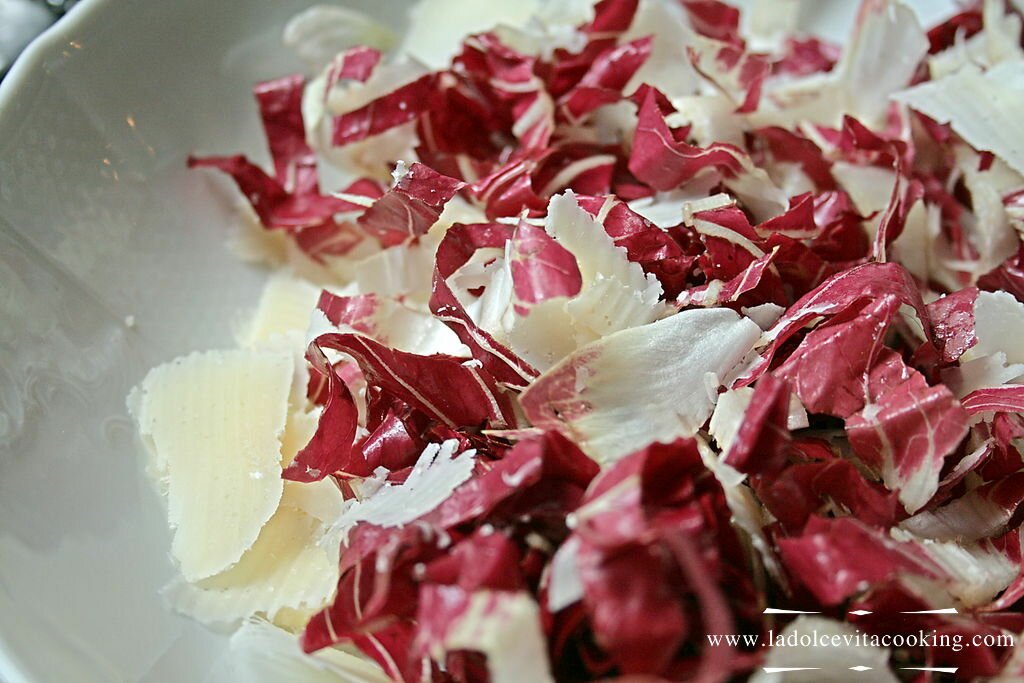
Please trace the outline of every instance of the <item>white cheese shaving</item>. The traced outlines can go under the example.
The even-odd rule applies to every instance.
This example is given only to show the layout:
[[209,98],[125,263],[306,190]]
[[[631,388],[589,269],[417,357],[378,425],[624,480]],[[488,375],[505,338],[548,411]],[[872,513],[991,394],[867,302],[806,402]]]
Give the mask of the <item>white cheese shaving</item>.
[[711,308],[688,310],[651,324],[622,331],[583,347],[541,376],[520,398],[525,408],[533,401],[570,399],[586,407],[544,426],[567,430],[587,453],[600,463],[608,464],[654,441],[668,442],[680,437],[693,435],[711,415],[714,404],[704,385],[707,372],[726,379],[759,338],[762,331],[756,324],[731,310]]
[[1020,244],[1019,237],[1011,225],[1009,215],[1003,202],[1003,195],[1022,186],[1023,179],[1000,162],[988,170],[979,171],[980,155],[963,145],[958,145],[955,149],[958,169],[963,175],[963,181],[971,195],[971,203],[973,219],[964,221],[968,236],[978,255],[972,269],[976,278],[997,267],[1016,252]]
[[409,27],[400,50],[435,69],[447,68],[451,60],[460,50],[464,37],[492,29],[498,24],[518,28],[525,27],[544,4],[538,0],[493,0],[483,3],[473,0],[421,0],[414,5],[410,14]]
[[285,335],[291,332],[302,332],[306,330],[310,316],[316,306],[321,290],[312,284],[286,274],[275,274],[269,279],[264,287],[256,312],[239,339],[240,345],[247,347],[255,347],[270,342],[276,335]]
[[392,679],[385,674],[376,663],[360,655],[329,647],[308,656],[302,652],[294,635],[261,619],[247,620],[231,637],[228,651],[218,663],[208,680],[220,683],[279,683],[300,681],[304,683],[390,683]]
[[796,394],[791,394],[789,402],[787,418],[787,429],[792,430],[803,429],[809,427],[809,417],[807,411]]
[[736,200],[727,193],[719,193],[702,198],[699,198],[692,201],[685,202],[683,206],[683,214],[684,222],[691,227],[694,223],[694,216],[698,213],[724,207],[729,207],[735,205]]
[[833,164],[831,171],[833,176],[849,194],[858,212],[862,215],[867,216],[884,210],[889,204],[896,179],[895,172],[890,168],[860,165],[842,161],[838,161]]
[[945,542],[919,538],[907,530],[895,527],[890,530],[890,535],[898,541],[916,542],[927,555],[951,580],[944,585],[948,592],[968,607],[980,607],[990,602],[1016,578],[1020,568],[1004,554],[987,542],[968,544],[961,542]]
[[942,373],[942,380],[960,399],[978,389],[996,387],[1013,382],[1024,375],[1024,354],[1018,342],[1024,334],[1024,306],[1007,292],[993,292],[981,291],[975,300],[974,309],[976,343],[965,351],[958,366],[945,369]]
[[309,322],[305,334],[304,343],[307,345],[323,334],[339,332],[339,328],[331,322],[321,310],[315,309],[310,316]]
[[378,252],[355,265],[355,277],[360,292],[367,293],[371,292],[381,297],[407,297],[427,299],[431,290],[436,242],[429,236],[423,236],[418,242],[398,245]]
[[156,470],[166,482],[169,522],[174,531],[171,552],[186,579],[193,582],[213,575],[235,563],[256,540],[264,524],[276,510],[283,491],[280,440],[285,427],[294,362],[290,354],[266,351],[224,351],[192,354],[150,370],[131,403],[142,436],[155,454]]
[[306,281],[285,273],[279,273],[270,277],[263,289],[259,303],[252,318],[239,335],[239,343],[241,347],[288,353],[293,357],[293,373],[289,399],[289,412],[284,433],[281,438],[281,466],[286,466],[309,440],[315,430],[320,409],[308,410],[307,391],[309,380],[309,367],[304,358],[307,346],[304,333],[316,309],[321,289]]
[[639,264],[629,261],[624,249],[617,247],[600,222],[580,207],[573,192],[568,191],[551,199],[544,225],[546,231],[574,256],[582,277],[581,292],[572,298],[557,297],[532,305],[526,315],[515,313],[513,306],[513,291],[508,255],[498,256],[480,249],[450,281],[456,292],[464,292],[473,287],[485,286],[485,293],[475,300],[463,295],[465,308],[477,324],[540,370],[547,369],[583,345],[619,331],[646,324],[663,316],[672,310],[659,300],[662,292],[661,283],[652,275],[645,274]]
[[475,450],[470,449],[456,455],[459,441],[449,440],[439,444],[429,444],[424,450],[406,480],[400,484],[385,484],[364,499],[350,504],[336,523],[336,530],[344,536],[359,522],[365,521],[381,527],[397,527],[402,526],[433,510],[448,498],[459,486],[470,478],[475,464]]
[[557,50],[564,49],[572,53],[579,53],[586,46],[587,38],[577,27],[589,24],[594,18],[595,12],[592,0],[563,0],[559,2],[545,2],[535,3],[532,1],[520,4],[520,8],[535,7],[534,14],[521,25],[511,22],[507,18],[496,25],[493,30],[502,43],[521,53],[540,56],[550,61]]
[[751,213],[757,222],[763,222],[783,214],[789,207],[789,198],[786,192],[775,184],[764,169],[755,166],[748,156],[744,155],[738,158],[743,167],[743,172],[734,177],[723,180],[723,184],[738,198]]
[[[343,80],[328,91],[327,84],[332,65],[326,66],[323,71],[305,87],[302,99],[302,115],[308,143],[318,154],[321,185],[329,189],[337,189],[348,184],[353,176],[366,175],[382,181],[389,179],[392,160],[404,158],[415,158],[414,148],[417,144],[414,123],[404,124],[365,139],[339,147],[332,144],[333,116],[355,110],[415,80],[428,72],[427,68],[413,60],[399,60],[379,64],[365,83]],[[363,244],[376,244],[376,240],[368,240]]]
[[1024,305],[1012,295],[1004,291],[994,292],[981,291],[978,295],[974,307],[976,343],[963,354],[963,360],[969,360],[1001,352],[1005,354],[1006,361],[1015,364],[1024,363],[1024,346],[1020,343],[1024,336]]
[[281,467],[287,467],[294,459],[298,452],[308,444],[317,429],[319,419],[322,409],[318,407],[310,411],[300,410],[294,410],[289,413],[284,432],[281,438]]
[[861,22],[835,70],[840,74],[847,113],[865,122],[875,122],[883,117],[888,107],[890,95],[910,82],[922,58],[928,53],[928,41],[915,12],[903,2],[885,2],[864,3],[862,7]]
[[460,196],[456,195],[444,205],[443,209],[437,220],[428,231],[433,238],[440,240],[441,236],[455,223],[471,224],[487,222],[487,218],[485,214],[480,208],[464,199]]
[[218,575],[191,584],[178,578],[164,590],[165,597],[174,609],[206,623],[229,623],[257,614],[263,614],[273,620],[281,609],[288,608],[312,613],[326,605],[335,591],[339,573],[338,560],[340,544],[323,542],[327,525],[336,520],[342,509],[341,493],[330,479],[309,484],[287,483],[279,509],[264,526],[253,546],[247,550],[238,563]]
[[512,349],[524,359],[536,368],[542,371],[550,368],[558,361],[573,352],[577,347],[575,336],[572,332],[572,319],[566,308],[566,301],[561,298],[554,298],[532,305],[529,315],[516,317],[514,324],[507,334]]
[[[547,657],[547,648],[541,625],[539,608],[528,593],[509,593],[494,591],[479,591],[474,593],[465,611],[452,625],[443,642],[445,650],[469,649],[481,652],[487,656],[487,667],[492,683],[554,683]],[[440,656],[443,652],[433,653]]]
[[970,542],[996,536],[1005,529],[1015,510],[1000,505],[986,496],[980,495],[975,490],[936,509],[921,511],[901,523],[900,527],[920,537],[940,541]]
[[659,301],[662,291],[661,283],[652,275],[645,274],[641,266],[628,260],[625,250],[616,246],[601,224],[580,207],[573,193],[569,191],[550,199],[545,230],[575,257],[583,279],[583,290],[566,305],[574,323],[577,346],[617,331],[651,322],[665,314],[665,305]]
[[391,299],[378,299],[378,308],[374,315],[374,321],[377,332],[374,336],[380,341],[393,348],[421,355],[445,354],[459,357],[469,357],[469,350],[459,340],[456,334],[446,325],[429,313],[403,304]]
[[1007,364],[1006,353],[998,351],[991,354],[966,360],[962,358],[958,366],[944,369],[941,374],[942,380],[958,398],[962,399],[972,392],[979,389],[997,387],[1011,382],[1024,375],[1024,364]]
[[805,121],[836,127],[840,126],[844,115],[849,114],[868,126],[875,127],[883,123],[891,95],[910,83],[921,60],[926,56],[929,44],[914,10],[901,2],[874,1],[863,3],[854,32],[838,64],[829,74],[818,74],[766,87],[766,104],[748,117],[752,126],[777,125],[793,126]]
[[[727,504],[732,514],[732,524],[745,533],[753,547],[757,552],[765,568],[774,580],[784,587],[789,584],[773,545],[764,529],[774,520],[761,504],[750,487],[742,482],[732,485],[726,480],[719,479],[723,486]],[[719,477],[722,467],[712,471]]]
[[741,388],[724,392],[719,397],[709,424],[709,430],[722,452],[728,451],[742,423],[746,411],[749,406],[755,390],[749,386]]
[[[698,146],[707,147],[715,143],[729,143],[742,148],[744,144],[744,130],[740,119],[732,115],[737,104],[725,94],[716,92],[711,94],[695,95],[673,99],[672,104],[677,110],[666,117],[666,123],[672,127],[687,125],[691,126],[690,134]],[[716,178],[714,174],[704,174],[696,179],[699,184],[714,186]],[[687,181],[687,188],[693,190],[693,181]],[[700,196],[705,197],[711,193],[703,192]]]
[[939,207],[916,201],[908,214],[903,230],[890,247],[891,255],[921,281],[931,280],[933,270],[939,270],[935,251],[936,242],[940,239],[941,213]]
[[754,52],[769,52],[778,51],[786,38],[798,32],[801,7],[801,0],[753,0],[752,6],[741,14],[741,32],[746,39],[750,50]]
[[710,200],[714,202],[720,200],[725,204],[733,204],[735,200],[723,193],[709,197],[708,193],[720,181],[712,174],[706,174],[687,184],[686,189],[660,193],[628,202],[629,208],[664,230],[670,228],[690,219],[685,212],[687,208],[692,212],[694,207]]
[[[749,386],[737,389],[725,391],[719,396],[709,424],[709,432],[714,438],[723,454],[730,448],[743,422],[743,418],[753,397],[754,389]],[[786,426],[790,431],[809,427],[809,419],[806,411],[796,394],[790,394]]]
[[578,553],[580,542],[578,538],[574,536],[559,547],[551,561],[548,578],[547,595],[547,605],[550,612],[555,613],[583,599],[584,590],[578,564]]
[[650,56],[630,80],[623,92],[633,92],[642,84],[655,84],[667,97],[672,98],[693,94],[699,88],[700,78],[690,62],[687,49],[694,44],[694,36],[683,8],[679,3],[656,0],[641,0],[629,31],[622,38],[622,42],[648,36],[654,37]]
[[966,64],[971,63],[982,66],[991,67],[1003,61],[1024,57],[1020,44],[1021,30],[1021,20],[1019,15],[1005,12],[1006,7],[1003,0],[983,0],[983,30],[966,39],[958,35],[954,45],[928,58],[929,73],[932,80],[936,80],[956,71]]
[[772,327],[785,312],[785,308],[773,303],[769,302],[747,308],[745,307],[741,309],[742,314],[754,321],[762,330],[766,330]]
[[937,80],[924,83],[896,94],[893,98],[942,123],[949,123],[953,130],[976,149],[994,153],[1019,173],[1024,173],[1024,124],[1019,113],[1024,110],[1024,60],[1005,61],[984,73],[974,64],[967,64],[954,73]]

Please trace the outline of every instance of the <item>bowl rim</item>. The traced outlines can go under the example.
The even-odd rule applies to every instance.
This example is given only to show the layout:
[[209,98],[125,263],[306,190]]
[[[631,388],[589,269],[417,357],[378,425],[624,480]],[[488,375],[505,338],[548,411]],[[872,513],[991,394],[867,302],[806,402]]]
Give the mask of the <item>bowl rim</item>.
[[[70,11],[30,42],[16,59],[4,78],[0,82],[0,130],[11,123],[6,120],[15,115],[16,107],[21,96],[30,96],[30,90],[36,81],[46,78],[46,64],[62,53],[72,40],[71,36],[87,30],[89,25],[99,20],[99,15],[114,4],[114,0],[80,0]],[[0,633],[0,680],[10,683],[36,683],[26,672],[25,668],[19,663],[20,659],[5,637]]]
[[4,78],[0,82],[0,121],[11,108],[18,94],[26,87],[39,71],[45,70],[45,65],[50,57],[64,49],[69,41],[69,35],[82,30],[82,28],[96,19],[95,15],[105,7],[112,4],[111,0],[80,0],[62,17],[48,27],[30,42],[14,61]]

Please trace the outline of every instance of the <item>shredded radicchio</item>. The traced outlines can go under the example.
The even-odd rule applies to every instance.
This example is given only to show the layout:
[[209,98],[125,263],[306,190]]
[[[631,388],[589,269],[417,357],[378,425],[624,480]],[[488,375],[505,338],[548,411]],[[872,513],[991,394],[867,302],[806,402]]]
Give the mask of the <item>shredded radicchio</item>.
[[[899,3],[866,0],[845,49],[800,33],[752,41],[737,10],[722,2],[601,0],[568,40],[546,48],[542,21],[468,36],[445,70],[402,74],[401,56],[355,47],[335,58],[318,82],[297,75],[258,85],[255,92],[274,167],[270,173],[242,156],[190,158],[189,164],[229,173],[266,230],[282,231],[337,289],[355,277],[344,295],[324,291],[317,313],[327,326],[309,339],[310,402],[322,407],[316,432],[283,473],[296,483],[332,479],[364,512],[344,532],[337,594],[300,632],[307,653],[340,644],[358,649],[397,682],[732,680],[760,671],[772,650],[746,642],[712,645],[708,634],[780,632],[798,611],[820,613],[876,635],[898,629],[986,635],[1024,631],[1021,527],[1024,496],[1024,281],[1021,245],[1024,138],[987,127],[954,86],[1021,99],[1020,60],[1013,83],[996,78],[1022,57],[1020,4],[966,2],[961,13],[926,31]],[[997,644],[964,649],[895,647],[890,660],[912,666],[954,667],[961,678],[1022,675],[1024,655]],[[453,450],[466,455],[447,498],[376,522],[369,504],[383,479],[388,492],[442,475]],[[390,181],[359,160],[374,145],[403,150]],[[353,178],[333,191],[324,190],[317,164],[339,163]],[[371,271],[407,284],[375,289]],[[449,449],[424,464],[423,450],[441,442]]]

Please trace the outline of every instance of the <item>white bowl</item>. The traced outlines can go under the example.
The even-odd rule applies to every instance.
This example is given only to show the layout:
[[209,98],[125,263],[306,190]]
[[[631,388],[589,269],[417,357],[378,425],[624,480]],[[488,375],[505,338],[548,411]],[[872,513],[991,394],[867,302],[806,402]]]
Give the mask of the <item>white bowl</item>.
[[[84,2],[24,54],[0,88],[0,679],[13,683],[109,683],[124,681],[202,682],[225,639],[165,609],[157,591],[172,575],[167,527],[159,503],[140,473],[133,431],[124,408],[126,394],[150,366],[190,350],[231,345],[233,324],[258,295],[263,273],[242,264],[225,249],[226,228],[232,223],[233,196],[212,194],[209,174],[186,172],[184,160],[189,151],[224,152],[245,149],[262,161],[266,156],[250,90],[253,83],[301,68],[280,44],[281,30],[290,16],[311,3],[300,0],[176,0],[172,2],[93,0]],[[403,15],[403,4],[397,0],[347,2],[382,17]]]
[[[263,273],[240,263],[224,246],[235,200],[226,184],[185,170],[184,156],[192,150],[225,153],[243,149],[259,161],[267,159],[249,89],[254,82],[297,70],[300,66],[280,45],[280,33],[289,16],[310,3],[303,0],[176,0],[172,2],[85,0],[64,20],[33,44],[0,87],[0,679],[12,683],[188,682],[205,680],[225,638],[166,610],[157,591],[172,576],[166,524],[155,494],[141,477],[132,426],[125,415],[124,397],[149,367],[190,350],[231,345],[233,325],[256,299]],[[856,8],[853,2],[815,3],[810,21],[823,33],[842,37]],[[352,0],[344,3],[396,24],[407,5],[400,0]],[[933,16],[949,3],[921,0],[917,4]]]

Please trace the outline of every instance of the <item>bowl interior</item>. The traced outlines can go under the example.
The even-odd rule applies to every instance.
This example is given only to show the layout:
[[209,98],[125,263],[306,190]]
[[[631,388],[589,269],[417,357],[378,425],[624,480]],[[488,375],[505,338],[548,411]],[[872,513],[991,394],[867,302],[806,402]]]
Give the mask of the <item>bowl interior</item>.
[[[95,0],[85,3],[37,44],[10,76],[0,97],[0,680],[20,681],[202,681],[223,646],[223,637],[166,610],[157,591],[173,575],[164,512],[140,469],[137,445],[124,407],[126,393],[151,366],[191,350],[230,346],[234,327],[256,300],[264,273],[242,263],[226,249],[227,228],[236,220],[230,187],[184,169],[189,151],[230,152],[244,149],[260,162],[267,158],[250,92],[252,83],[302,68],[279,42],[286,21],[310,3],[293,0],[269,2],[182,0],[171,3]],[[405,14],[401,1],[346,2],[393,24]]]

